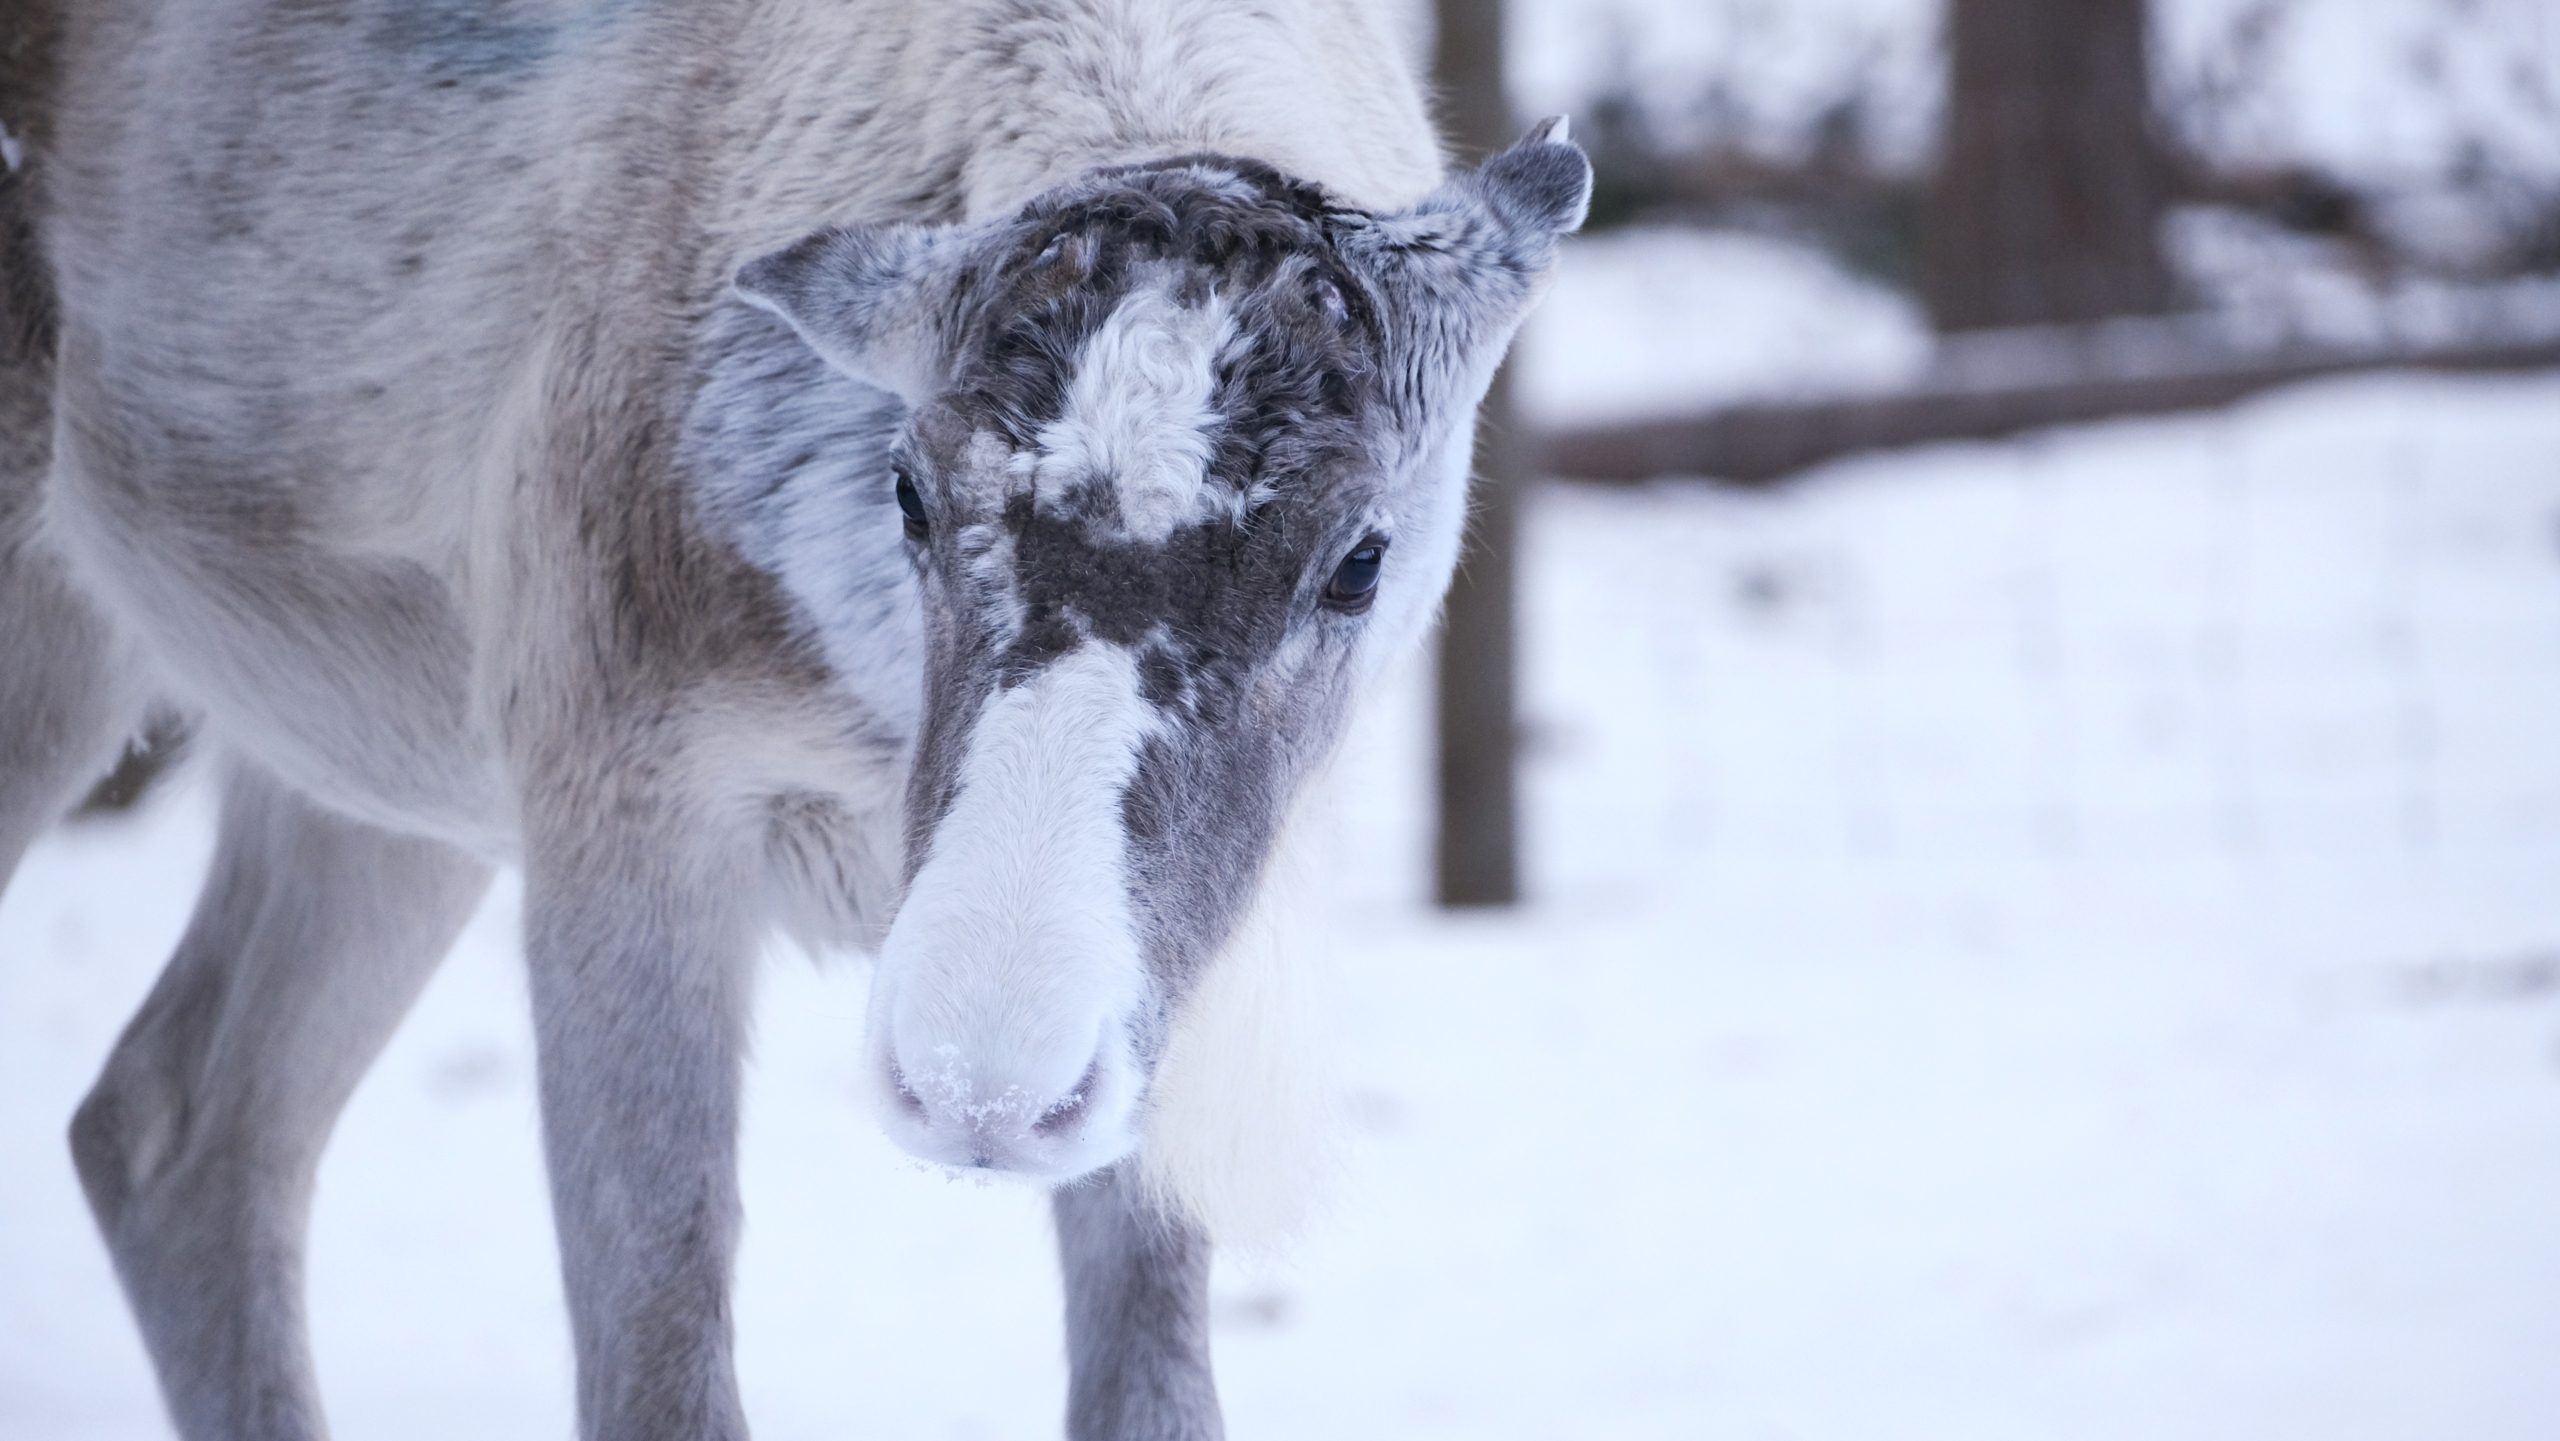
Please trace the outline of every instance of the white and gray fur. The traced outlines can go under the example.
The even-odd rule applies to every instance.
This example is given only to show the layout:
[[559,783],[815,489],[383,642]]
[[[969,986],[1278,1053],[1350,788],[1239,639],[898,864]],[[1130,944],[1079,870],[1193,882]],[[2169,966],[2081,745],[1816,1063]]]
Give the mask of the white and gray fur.
[[[338,1110],[499,865],[522,866],[547,1145],[588,1437],[743,1436],[729,1351],[738,1093],[752,955],[771,928],[880,955],[863,1054],[891,1133],[921,1155],[1057,1184],[1077,1438],[1219,1435],[1205,1340],[1206,1237],[1260,1137],[1227,1105],[1271,1060],[1251,974],[1281,844],[1365,682],[1417,640],[1455,564],[1473,409],[1589,188],[1588,165],[1551,125],[1478,170],[1449,177],[1386,26],[1349,0],[962,0],[0,0],[0,117],[26,161],[0,184],[0,876],[156,702],[191,711],[223,757],[224,813],[215,871],[177,955],[72,1124],[73,1151],[183,1436],[321,1436],[301,1311],[299,1253],[313,1167]],[[1346,554],[1386,547],[1372,600],[1329,588]]]

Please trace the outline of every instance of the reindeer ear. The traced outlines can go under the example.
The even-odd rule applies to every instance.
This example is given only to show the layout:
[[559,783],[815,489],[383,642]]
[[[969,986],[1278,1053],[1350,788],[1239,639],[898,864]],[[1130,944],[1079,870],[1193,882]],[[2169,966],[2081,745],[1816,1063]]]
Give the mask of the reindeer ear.
[[950,367],[949,327],[963,246],[955,228],[900,224],[824,228],[783,249],[754,259],[740,269],[732,282],[740,297],[783,318],[821,358],[853,377],[920,404],[944,387]]
[[1542,233],[1547,240],[1578,230],[1587,216],[1593,185],[1593,169],[1584,151],[1570,141],[1567,118],[1558,115],[1537,123],[1517,143],[1486,161],[1471,177],[1488,208],[1527,239]]
[[1542,288],[1562,236],[1578,228],[1587,212],[1592,184],[1591,166],[1558,117],[1533,126],[1523,139],[1474,170],[1455,174],[1410,209],[1377,217],[1346,235],[1344,251],[1373,283],[1393,342],[1405,352],[1399,372],[1412,378],[1412,396],[1425,402],[1477,393]]
[[1518,142],[1472,170],[1457,173],[1407,211],[1381,216],[1357,244],[1385,268],[1428,290],[1472,292],[1489,315],[1503,311],[1509,298],[1514,320],[1534,293],[1537,280],[1553,261],[1558,239],[1579,228],[1588,211],[1593,175],[1587,156],[1567,138],[1566,122],[1559,117],[1541,121]]

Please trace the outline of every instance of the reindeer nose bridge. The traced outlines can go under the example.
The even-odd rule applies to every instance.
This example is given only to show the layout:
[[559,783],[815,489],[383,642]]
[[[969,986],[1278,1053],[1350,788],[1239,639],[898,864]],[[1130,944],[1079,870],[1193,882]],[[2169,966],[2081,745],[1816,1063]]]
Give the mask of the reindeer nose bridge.
[[1130,905],[1124,794],[1149,714],[1127,649],[1098,643],[1074,647],[1013,687],[987,696],[960,758],[954,794],[886,940],[874,981],[871,1042],[891,1133],[913,1151],[942,1163],[1070,1176],[1127,1153],[1141,1071],[1130,1029],[1151,988],[1144,946]]

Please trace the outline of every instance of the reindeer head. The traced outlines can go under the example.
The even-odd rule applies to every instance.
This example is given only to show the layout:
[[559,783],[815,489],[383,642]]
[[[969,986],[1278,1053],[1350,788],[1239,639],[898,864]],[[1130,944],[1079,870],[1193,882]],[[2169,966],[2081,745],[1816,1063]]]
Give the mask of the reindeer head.
[[1258,163],[1207,155],[1098,170],[987,225],[831,228],[745,266],[736,284],[839,369],[908,402],[882,527],[903,527],[926,621],[925,715],[907,801],[910,881],[874,980],[870,1040],[894,1136],[928,1159],[1065,1180],[1121,1158],[1136,1146],[1174,1019],[1254,896],[1283,813],[1334,743],[1361,685],[1418,638],[1445,592],[1460,542],[1474,412],[1563,235],[1581,222],[1590,185],[1588,162],[1553,122],[1399,214],[1362,214]]

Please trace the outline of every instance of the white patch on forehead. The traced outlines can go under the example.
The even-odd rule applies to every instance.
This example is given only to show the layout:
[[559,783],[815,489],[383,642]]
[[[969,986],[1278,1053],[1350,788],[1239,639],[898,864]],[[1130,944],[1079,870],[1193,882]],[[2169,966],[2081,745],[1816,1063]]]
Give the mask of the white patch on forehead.
[[1099,482],[1115,491],[1124,528],[1133,538],[1159,543],[1180,525],[1221,514],[1206,477],[1220,420],[1211,407],[1219,354],[1234,330],[1223,305],[1213,294],[1198,307],[1183,307],[1161,286],[1134,290],[1093,334],[1078,359],[1060,417],[1042,430],[1031,466],[1038,503],[1065,508],[1074,487]]
[[960,452],[960,468],[963,475],[973,480],[982,475],[1002,475],[1009,461],[1009,453],[1001,440],[993,431],[981,429],[974,431]]

